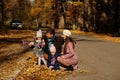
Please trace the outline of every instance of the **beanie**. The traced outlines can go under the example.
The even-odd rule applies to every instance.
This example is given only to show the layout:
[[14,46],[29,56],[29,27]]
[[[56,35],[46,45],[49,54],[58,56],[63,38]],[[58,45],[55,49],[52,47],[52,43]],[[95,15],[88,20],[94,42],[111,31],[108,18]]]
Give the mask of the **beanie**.
[[63,30],[63,34],[69,37],[70,35],[71,37],[71,32],[68,30]]
[[36,37],[42,37],[42,33],[41,29],[39,29],[36,34]]

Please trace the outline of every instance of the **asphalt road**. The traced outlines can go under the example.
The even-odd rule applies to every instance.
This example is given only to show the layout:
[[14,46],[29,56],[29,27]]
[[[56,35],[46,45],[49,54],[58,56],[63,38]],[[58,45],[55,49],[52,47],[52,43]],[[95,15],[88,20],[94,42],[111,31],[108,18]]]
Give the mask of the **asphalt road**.
[[73,39],[74,37],[77,43],[76,44],[76,50],[78,54],[79,60],[79,69],[83,70],[87,70],[86,72],[80,73],[78,72],[80,71],[76,71],[76,73],[68,74],[67,79],[70,80],[120,80],[120,43],[117,43],[105,40],[98,38],[94,38],[96,37],[82,35],[78,34],[74,34],[73,36],[72,34]]

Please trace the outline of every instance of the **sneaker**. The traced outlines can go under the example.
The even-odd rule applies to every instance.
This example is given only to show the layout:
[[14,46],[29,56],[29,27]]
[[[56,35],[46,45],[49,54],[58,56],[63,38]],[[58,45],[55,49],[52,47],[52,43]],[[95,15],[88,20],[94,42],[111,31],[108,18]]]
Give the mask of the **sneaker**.
[[59,66],[60,70],[66,70],[66,68],[61,66],[60,67]]
[[49,66],[49,69],[53,69],[53,66]]

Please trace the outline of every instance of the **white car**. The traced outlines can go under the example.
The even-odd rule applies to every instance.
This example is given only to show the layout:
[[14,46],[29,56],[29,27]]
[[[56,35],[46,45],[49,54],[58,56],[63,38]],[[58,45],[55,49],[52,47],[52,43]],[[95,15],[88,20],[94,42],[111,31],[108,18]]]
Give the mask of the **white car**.
[[13,19],[11,22],[10,28],[15,29],[23,29],[23,22],[21,20],[17,19]]

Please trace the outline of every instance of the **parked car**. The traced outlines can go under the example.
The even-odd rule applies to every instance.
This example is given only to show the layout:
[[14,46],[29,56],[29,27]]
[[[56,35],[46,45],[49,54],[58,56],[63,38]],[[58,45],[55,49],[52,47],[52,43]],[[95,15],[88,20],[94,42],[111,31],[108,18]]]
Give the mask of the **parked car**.
[[10,24],[10,28],[13,29],[23,29],[23,22],[19,19],[13,19]]

